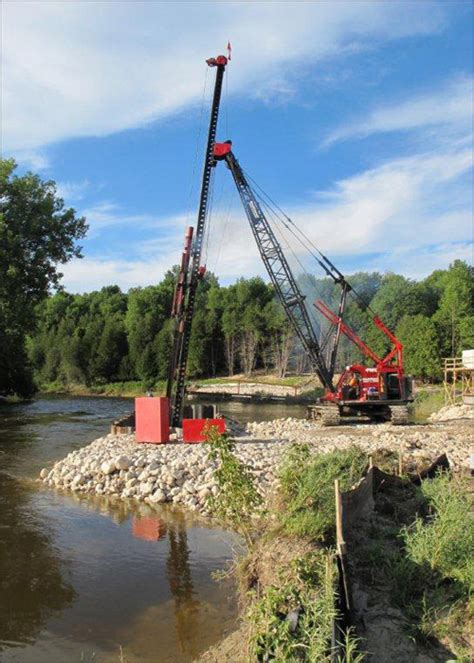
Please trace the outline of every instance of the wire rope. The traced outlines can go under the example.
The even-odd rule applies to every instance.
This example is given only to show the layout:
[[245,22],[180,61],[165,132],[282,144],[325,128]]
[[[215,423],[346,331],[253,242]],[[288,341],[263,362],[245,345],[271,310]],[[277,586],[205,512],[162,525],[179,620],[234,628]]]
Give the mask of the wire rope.
[[[278,226],[278,215],[276,215],[273,209],[259,196],[253,192],[259,203],[267,212],[267,218],[269,215],[271,221],[273,219],[273,228],[285,243],[286,247],[300,267],[304,275],[309,276],[309,275],[303,264],[293,249],[288,239],[285,235],[281,227]],[[321,333],[321,328],[311,309],[309,309],[304,302],[303,303],[310,318],[317,335],[319,337]]]
[[[299,243],[316,259],[327,275],[336,280],[333,271],[340,278],[347,282],[343,275],[312,241],[294,222],[246,171],[244,171],[245,175],[260,192],[260,195],[267,199],[270,205],[280,212],[281,216],[281,220]],[[375,313],[371,307],[369,302],[353,288],[350,286],[354,295],[365,308],[375,315]],[[314,249],[314,252],[309,249],[308,245]],[[294,231],[288,226],[290,225],[296,230]],[[321,258],[326,264],[325,266],[321,262]],[[300,237],[295,233],[298,233],[302,236]]]

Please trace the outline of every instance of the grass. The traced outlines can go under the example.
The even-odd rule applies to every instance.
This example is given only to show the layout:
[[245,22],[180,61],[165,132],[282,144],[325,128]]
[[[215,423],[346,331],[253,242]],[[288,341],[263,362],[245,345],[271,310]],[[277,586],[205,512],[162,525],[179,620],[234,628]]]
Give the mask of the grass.
[[376,496],[376,511],[365,537],[354,550],[358,578],[370,587],[384,587],[392,605],[401,610],[407,622],[407,635],[423,646],[429,647],[433,645],[451,651],[458,661],[467,663],[470,637],[469,626],[474,615],[473,591],[474,587],[474,566],[472,558],[474,547],[474,515],[472,511],[472,501],[466,480],[441,472],[435,479],[424,480],[419,488],[407,481],[395,486],[383,486]]
[[[90,385],[69,383],[71,384],[65,384],[56,381],[56,382],[45,383],[40,386],[40,394],[67,394],[79,396],[92,395],[111,397],[136,397],[145,395],[147,390],[142,381],[129,381]],[[157,395],[164,395],[165,387],[165,381],[160,381],[155,383],[152,389],[153,393]]]
[[341,490],[347,490],[362,477],[367,466],[367,455],[357,447],[311,456],[308,445],[294,445],[290,450],[283,464],[280,476],[280,498],[279,518],[282,531],[290,536],[309,537],[314,540],[332,543],[334,539],[335,520],[334,479],[340,479]]
[[466,481],[459,478],[454,478],[445,473],[441,473],[434,480],[422,482],[421,489],[423,495],[430,507],[431,513],[425,518],[418,517],[410,527],[404,529],[402,534],[407,557],[417,564],[439,574],[444,579],[449,579],[458,583],[467,598],[474,593],[474,513],[472,509],[472,501]]
[[444,394],[442,386],[432,386],[416,390],[414,403],[415,419],[420,420],[425,420],[433,413],[439,410],[444,404]]
[[268,587],[262,597],[253,603],[246,616],[251,624],[251,638],[250,649],[252,660],[268,660],[292,663],[298,661],[328,661],[328,640],[335,615],[334,598],[336,582],[336,572],[333,555],[328,550],[316,550],[294,561],[287,567],[281,569],[278,585]]
[[[91,385],[71,383],[66,384],[59,381],[39,384],[40,394],[96,395],[114,397],[135,397],[144,395],[148,389],[149,385],[139,381],[125,381]],[[275,376],[257,373],[250,376],[237,375],[232,377],[220,377],[190,380],[190,384],[198,386],[215,385],[224,385],[238,381],[244,383],[289,386],[304,388],[305,394],[310,393],[312,388],[316,389],[315,397],[323,392],[315,387],[316,383],[314,379],[308,376],[288,376],[284,378],[279,378]],[[166,380],[157,380],[151,386],[151,391],[157,395],[164,395],[166,388]]]
[[[358,449],[336,451],[325,455],[311,456],[307,445],[295,445],[290,450],[283,465],[278,495],[264,512],[249,484],[251,477],[244,466],[233,460],[234,447],[227,437],[214,435],[211,444],[211,457],[219,459],[218,480],[220,494],[214,499],[214,511],[237,529],[253,523],[253,536],[246,536],[248,547],[247,555],[236,562],[234,567],[241,590],[244,632],[247,636],[243,646],[246,651],[245,662],[272,660],[276,663],[329,663],[332,628],[336,612],[336,584],[337,576],[334,552],[331,543],[334,538],[335,503],[334,496],[334,479],[339,478],[345,490],[359,479],[367,465],[367,456]],[[348,651],[343,663],[358,663],[362,660],[354,633],[344,634],[344,644]],[[259,520],[251,519],[251,510],[259,515]]]

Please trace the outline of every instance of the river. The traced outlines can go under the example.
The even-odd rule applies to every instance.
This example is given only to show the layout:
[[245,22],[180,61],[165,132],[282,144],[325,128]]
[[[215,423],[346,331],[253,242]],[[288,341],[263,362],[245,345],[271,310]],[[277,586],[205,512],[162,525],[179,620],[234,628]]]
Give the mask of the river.
[[[215,581],[213,572],[225,568],[239,546],[237,537],[193,515],[166,506],[152,507],[106,498],[94,498],[62,493],[48,489],[36,481],[40,469],[107,432],[112,419],[131,410],[133,406],[131,399],[80,397],[50,397],[27,404],[0,405],[0,660],[4,663],[119,663],[121,646],[126,663],[165,663],[189,661],[234,628],[237,610],[234,588],[230,581]],[[220,410],[243,421],[301,414],[303,409],[281,405],[245,405],[224,403]]]

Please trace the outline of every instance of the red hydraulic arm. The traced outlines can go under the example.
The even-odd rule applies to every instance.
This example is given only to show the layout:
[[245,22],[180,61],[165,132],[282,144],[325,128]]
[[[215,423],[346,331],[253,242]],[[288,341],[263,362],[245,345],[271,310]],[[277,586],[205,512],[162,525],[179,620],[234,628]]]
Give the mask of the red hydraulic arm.
[[403,366],[403,355],[402,357],[403,345],[394,335],[384,324],[378,316],[374,316],[373,321],[376,326],[387,336],[393,345],[393,347],[385,357],[381,358],[366,344],[362,340],[350,327],[321,300],[314,301],[315,308],[330,322],[356,345],[360,348],[364,355],[372,360],[379,367],[389,365],[393,358],[397,355],[397,364],[394,368],[401,369]]
[[394,346],[390,352],[384,357],[382,361],[383,365],[388,365],[393,358],[397,356],[397,368],[403,368],[403,345],[389,329],[383,323],[378,316],[374,316],[373,321],[377,328],[383,332],[387,336]]
[[333,324],[337,326],[338,329],[356,345],[360,348],[364,355],[373,360],[375,364],[380,364],[382,360],[370,347],[366,345],[358,335],[337,315],[321,300],[314,301],[315,308],[320,311],[325,318]]

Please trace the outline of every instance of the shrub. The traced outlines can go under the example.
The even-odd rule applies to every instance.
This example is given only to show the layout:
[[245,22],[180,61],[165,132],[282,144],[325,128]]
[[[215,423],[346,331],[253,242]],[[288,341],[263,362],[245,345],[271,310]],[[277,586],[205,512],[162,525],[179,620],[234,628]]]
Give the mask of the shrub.
[[262,498],[256,488],[254,479],[248,467],[237,458],[234,452],[235,448],[235,443],[227,433],[220,434],[216,426],[210,426],[206,432],[206,439],[210,446],[208,458],[213,461],[217,460],[219,464],[214,474],[219,490],[217,497],[209,496],[208,501],[209,508],[219,518],[225,521],[236,531],[243,535],[249,543],[251,536],[251,519],[258,512],[262,502]]

